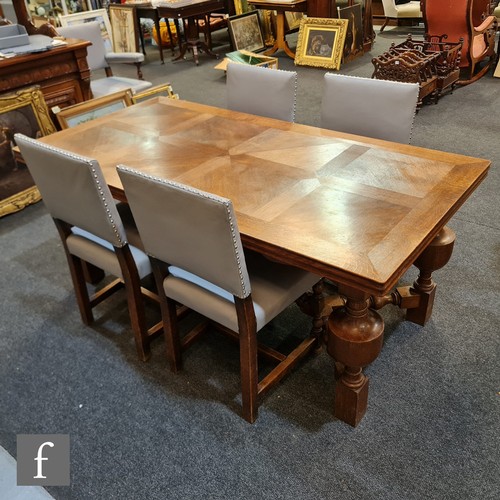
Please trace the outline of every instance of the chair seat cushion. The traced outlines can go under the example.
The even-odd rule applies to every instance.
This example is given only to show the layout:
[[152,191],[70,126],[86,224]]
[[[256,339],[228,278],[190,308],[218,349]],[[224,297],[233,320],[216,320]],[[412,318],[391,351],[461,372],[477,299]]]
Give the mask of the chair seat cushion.
[[111,52],[107,52],[105,55],[106,61],[111,64],[114,63],[142,63],[145,58],[144,54],[139,52],[125,52],[121,53]]
[[398,18],[417,18],[422,17],[422,13],[420,9],[420,1],[409,1],[411,2],[400,5],[397,5]]
[[122,91],[130,88],[133,94],[143,91],[153,86],[151,82],[129,78],[112,76],[91,81],[91,89],[94,97],[96,98],[116,92]]
[[[110,243],[78,227],[72,227],[72,233],[66,240],[69,252],[74,255],[102,269],[108,273],[118,277],[123,278],[121,269],[113,247]],[[139,276],[141,280],[152,273],[149,257],[144,252],[135,246],[129,245],[133,257],[136,263]]]
[[473,38],[472,51],[472,56],[475,58],[480,58],[482,54],[484,54],[485,53],[487,49],[487,45],[485,41],[483,33],[482,35],[478,35]]
[[[245,252],[246,261],[251,283],[251,294],[254,306],[258,331],[276,316],[319,281],[319,277],[296,268],[275,263],[258,254],[251,252]],[[169,270],[171,274],[164,280],[164,289],[167,296],[197,311],[207,317],[234,331],[238,331],[237,319],[233,296],[226,291],[182,269],[172,266]]]

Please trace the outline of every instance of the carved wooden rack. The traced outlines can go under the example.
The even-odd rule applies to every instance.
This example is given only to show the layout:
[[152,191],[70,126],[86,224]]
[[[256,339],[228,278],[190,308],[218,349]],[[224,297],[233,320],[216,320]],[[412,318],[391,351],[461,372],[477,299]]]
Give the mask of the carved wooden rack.
[[459,78],[460,70],[459,66],[462,42],[455,43],[445,42],[446,35],[436,36],[426,34],[424,40],[414,40],[409,34],[407,40],[400,44],[392,44],[388,51],[372,59],[374,69],[373,78],[414,83],[420,83],[419,106],[421,106],[425,97],[429,96],[435,103],[444,91],[448,89],[452,91]]

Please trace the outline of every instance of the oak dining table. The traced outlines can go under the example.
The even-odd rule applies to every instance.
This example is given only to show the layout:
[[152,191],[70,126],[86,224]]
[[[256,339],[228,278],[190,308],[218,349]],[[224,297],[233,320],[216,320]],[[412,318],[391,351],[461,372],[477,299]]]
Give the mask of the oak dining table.
[[[336,366],[334,416],[354,426],[360,422],[367,410],[368,380],[362,369],[377,359],[382,347],[384,322],[378,310],[390,304],[406,310],[406,320],[424,326],[431,315],[437,288],[431,273],[446,265],[452,253],[455,235],[446,224],[480,184],[487,174],[490,164],[488,160],[384,141],[246,114],[186,101],[158,97],[42,138],[43,142],[98,160],[111,191],[117,199],[127,201],[115,165],[123,164],[151,175],[171,179],[231,199],[234,205],[244,246],[275,260],[310,271],[336,285],[342,301],[325,315],[325,341],[327,352],[334,358]],[[399,281],[413,264],[418,269],[413,284],[401,285]]]

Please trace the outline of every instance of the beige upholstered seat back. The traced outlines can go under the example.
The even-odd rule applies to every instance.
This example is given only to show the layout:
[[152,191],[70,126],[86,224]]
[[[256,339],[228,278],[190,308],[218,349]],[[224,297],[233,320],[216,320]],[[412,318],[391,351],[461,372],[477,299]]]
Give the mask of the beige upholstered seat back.
[[233,110],[293,122],[295,118],[295,108],[297,77],[296,72],[278,70],[236,63],[229,63],[227,67],[227,108]]
[[321,127],[342,132],[403,143],[409,143],[418,99],[419,89],[418,83],[406,83],[357,77],[326,73],[324,79],[324,86],[321,109]]
[[99,165],[96,160],[85,158],[45,144],[20,134],[16,134],[15,139],[23,157],[49,211],[53,218],[61,220],[85,230],[109,242],[114,246],[121,247],[126,243],[125,231],[108,187],[104,179]]
[[150,255],[162,261],[190,272],[222,288],[237,297],[244,298],[250,294],[250,284],[236,219],[231,201],[178,183],[145,175],[124,166],[118,166],[118,171],[121,179],[146,251]]

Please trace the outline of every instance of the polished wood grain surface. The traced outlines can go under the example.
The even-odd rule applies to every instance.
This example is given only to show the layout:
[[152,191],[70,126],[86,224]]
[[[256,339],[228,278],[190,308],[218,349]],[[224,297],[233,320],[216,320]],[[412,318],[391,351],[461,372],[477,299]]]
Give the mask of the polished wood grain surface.
[[[431,316],[437,287],[431,276],[434,271],[445,266],[452,254],[455,235],[445,224],[473,192],[487,174],[490,161],[366,138],[160,97],[142,103],[46,137],[43,141],[99,160],[107,182],[118,199],[126,199],[115,166],[121,163],[155,176],[171,179],[232,199],[244,245],[279,261],[297,266],[333,280],[338,286],[340,302],[331,303],[317,288],[314,295],[324,302],[318,310],[330,309],[324,337],[328,353],[334,358],[336,370],[334,416],[353,426],[360,422],[367,410],[369,381],[362,369],[377,359],[383,344],[384,320],[377,310],[390,304],[406,310],[406,320],[423,326]],[[403,274],[413,263],[420,273],[412,285],[394,288]]]
[[337,282],[358,287],[375,295],[386,294],[479,184],[487,172],[490,161],[371,139],[219,109],[189,102],[158,98],[45,138],[43,141],[99,160],[108,183],[117,197],[123,197],[122,187],[115,168],[119,162],[151,174],[172,179],[232,199],[245,244],[270,256],[310,270]]

